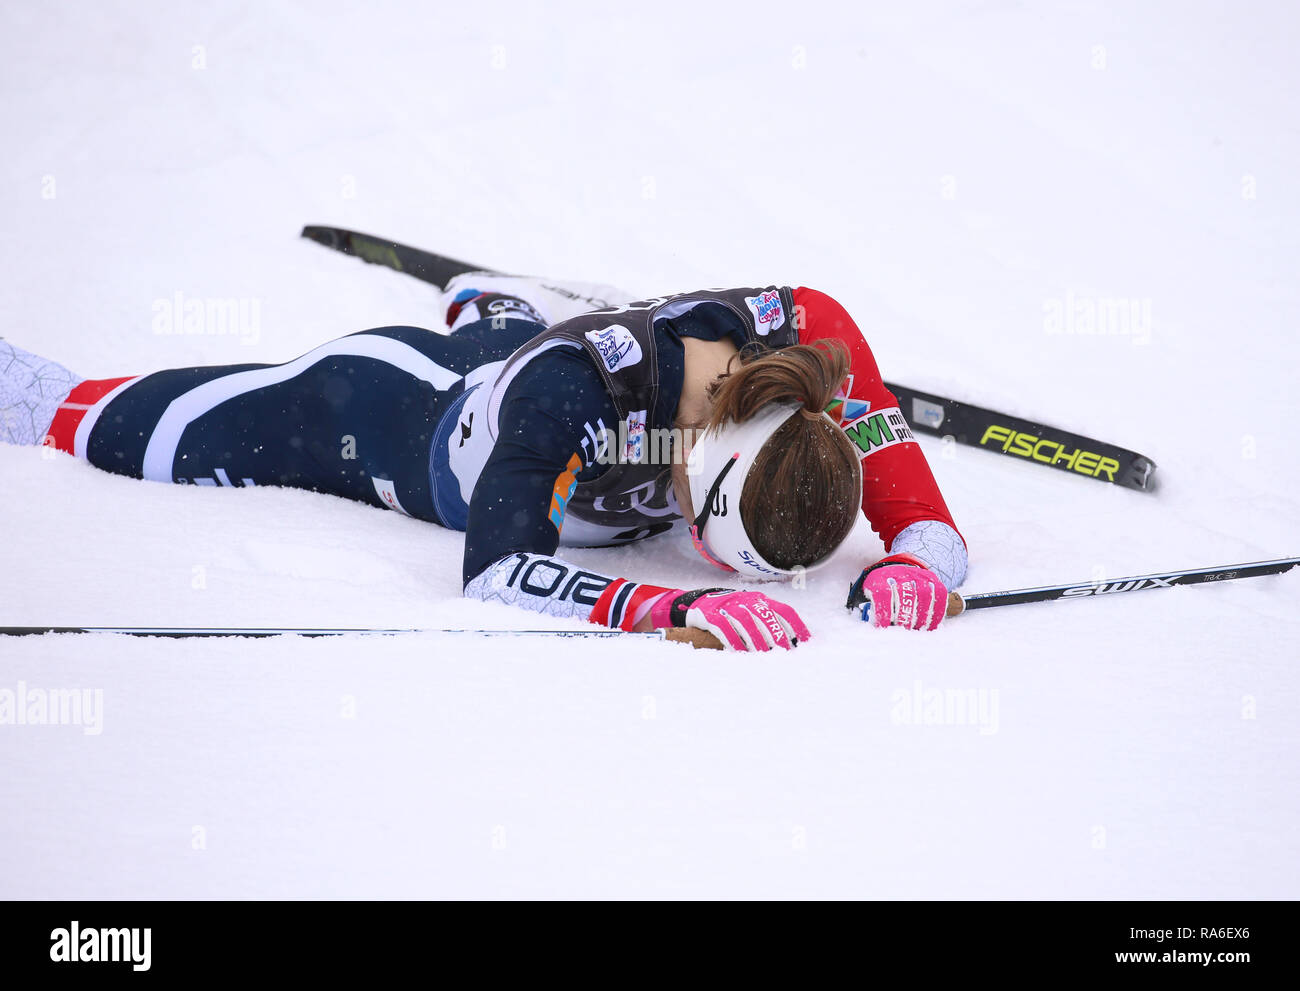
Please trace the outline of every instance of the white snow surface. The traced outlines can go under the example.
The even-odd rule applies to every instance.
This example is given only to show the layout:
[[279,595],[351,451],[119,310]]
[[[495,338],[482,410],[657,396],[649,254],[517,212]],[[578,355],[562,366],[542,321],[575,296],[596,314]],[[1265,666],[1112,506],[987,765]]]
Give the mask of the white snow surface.
[[[329,339],[370,326],[437,323],[436,294],[416,280],[325,250],[296,236],[303,222],[338,223],[514,271],[605,281],[648,293],[771,282],[819,287],[843,301],[867,333],[887,378],[1108,438],[1157,460],[1160,491],[1137,493],[925,438],[921,442],[971,550],[970,592],[1300,555],[1300,470],[1296,459],[1300,136],[1294,5],[1161,2],[656,5],[340,2],[209,5],[107,0],[0,6],[0,335],[96,378],[192,364],[287,360]],[[1300,575],[971,613],[930,634],[867,629],[842,609],[847,584],[881,546],[864,528],[804,589],[782,589],[817,635],[791,655],[719,654],[659,643],[418,635],[385,639],[172,641],[72,635],[0,640],[0,689],[102,689],[102,733],[71,725],[0,725],[0,898],[404,897],[1294,898],[1299,895]],[[194,489],[127,480],[36,449],[0,447],[4,624],[119,625],[537,627],[538,617],[460,599],[461,534],[306,491]],[[717,580],[682,540],[569,555],[594,569],[689,588]],[[157,313],[177,295],[257,302],[255,334],[160,334]],[[1136,333],[1049,333],[1052,301],[1132,300],[1151,322]],[[975,724],[925,702],[960,689],[985,700]]]

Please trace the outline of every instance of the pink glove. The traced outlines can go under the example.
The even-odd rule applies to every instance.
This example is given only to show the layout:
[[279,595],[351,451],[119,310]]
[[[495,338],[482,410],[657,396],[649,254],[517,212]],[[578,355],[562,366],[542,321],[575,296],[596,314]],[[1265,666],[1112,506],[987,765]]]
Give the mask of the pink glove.
[[691,591],[678,589],[668,590],[649,610],[654,627],[691,627],[709,631],[729,649],[767,651],[775,647],[790,649],[812,635],[793,608],[757,592],[716,588]]
[[948,590],[936,575],[918,559],[905,555],[898,555],[881,561],[865,569],[851,588],[848,607],[861,607],[861,618],[877,627],[896,625],[912,629],[932,630],[938,627],[944,618],[947,604]]

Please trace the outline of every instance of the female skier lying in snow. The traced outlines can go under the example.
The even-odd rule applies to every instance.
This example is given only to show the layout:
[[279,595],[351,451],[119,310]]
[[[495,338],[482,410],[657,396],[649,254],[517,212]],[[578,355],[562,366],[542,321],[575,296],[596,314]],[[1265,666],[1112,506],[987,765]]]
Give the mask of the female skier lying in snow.
[[286,364],[182,368],[107,380],[81,380],[62,366],[0,341],[0,427],[10,443],[51,444],[108,471],[158,481],[212,485],[283,485],[329,492],[465,531],[464,595],[629,630],[684,625],[708,630],[733,649],[787,648],[811,635],[793,608],[755,589],[668,589],[582,570],[554,556],[558,546],[613,546],[662,533],[684,518],[696,548],[713,566],[751,578],[777,579],[824,562],[850,532],[860,505],[889,555],[864,569],[852,590],[874,625],[934,629],[943,619],[947,590],[963,580],[968,555],[934,480],[856,324],[834,299],[813,289],[781,287],[700,291],[637,302],[607,287],[468,273],[446,287],[448,335],[411,327],[384,327],[343,337]]

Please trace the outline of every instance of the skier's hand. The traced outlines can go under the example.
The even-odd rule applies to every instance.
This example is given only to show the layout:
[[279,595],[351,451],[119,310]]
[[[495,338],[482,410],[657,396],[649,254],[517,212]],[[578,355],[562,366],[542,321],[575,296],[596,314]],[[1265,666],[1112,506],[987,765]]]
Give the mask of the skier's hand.
[[811,638],[811,633],[792,607],[754,591],[714,588],[691,591],[671,589],[653,606],[650,616],[654,627],[690,627],[710,631],[727,649],[767,651],[775,647],[791,649],[800,641]]
[[865,569],[851,587],[847,607],[858,608],[862,619],[877,627],[896,625],[912,629],[934,630],[942,621],[946,612],[948,591],[940,579],[919,559],[901,554],[895,557],[888,557]]

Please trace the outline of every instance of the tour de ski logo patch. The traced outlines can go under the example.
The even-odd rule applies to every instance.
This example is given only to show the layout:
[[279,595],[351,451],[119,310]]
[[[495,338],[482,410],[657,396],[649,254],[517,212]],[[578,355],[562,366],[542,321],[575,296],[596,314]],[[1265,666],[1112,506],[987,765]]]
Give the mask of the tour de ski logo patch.
[[745,301],[754,317],[756,333],[760,336],[767,336],[770,332],[783,327],[786,317],[778,290],[769,290],[752,297],[746,297]]
[[599,354],[607,370],[611,373],[619,369],[636,365],[642,358],[642,349],[628,328],[617,325],[612,325],[600,330],[587,331],[584,336],[590,341]]

